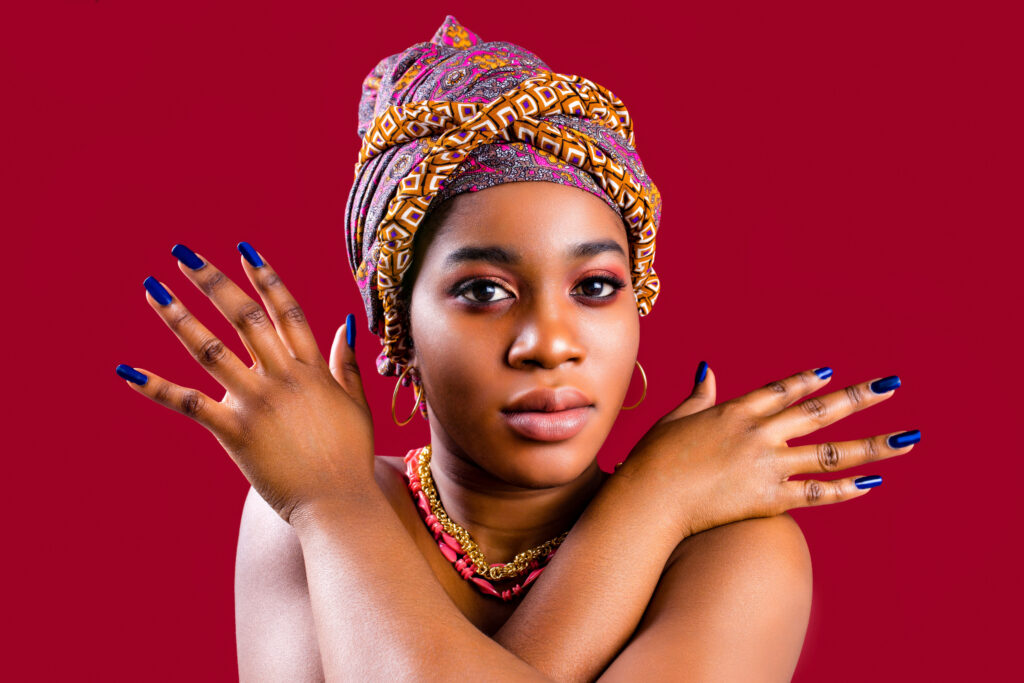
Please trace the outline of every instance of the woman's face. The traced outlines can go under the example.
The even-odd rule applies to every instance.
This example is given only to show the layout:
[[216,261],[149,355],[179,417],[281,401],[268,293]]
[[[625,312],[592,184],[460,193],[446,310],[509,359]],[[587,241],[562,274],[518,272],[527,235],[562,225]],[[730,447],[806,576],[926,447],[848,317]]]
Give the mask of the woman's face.
[[[445,205],[436,222],[420,230],[417,241],[410,314],[412,361],[420,375],[427,403],[433,441],[490,476],[518,487],[539,488],[563,485],[576,479],[589,468],[619,413],[633,370],[639,344],[639,317],[630,281],[628,241],[622,221],[600,198],[580,189],[543,181],[505,183],[481,191],[457,195]],[[566,399],[574,388],[585,408],[537,415],[545,407],[514,405],[532,391],[549,389]]]

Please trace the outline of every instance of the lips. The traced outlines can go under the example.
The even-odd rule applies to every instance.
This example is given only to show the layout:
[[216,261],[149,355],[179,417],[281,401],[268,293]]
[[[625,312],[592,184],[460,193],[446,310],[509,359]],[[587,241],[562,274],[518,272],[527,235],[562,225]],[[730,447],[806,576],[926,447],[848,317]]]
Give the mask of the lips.
[[507,425],[514,431],[525,438],[542,441],[560,441],[573,437],[584,428],[592,412],[593,406],[588,397],[577,389],[566,387],[558,389],[536,389],[516,397],[501,413]]
[[592,401],[580,391],[571,387],[564,387],[556,389],[544,388],[535,389],[519,395],[507,406],[503,410],[503,412],[553,412],[592,405]]

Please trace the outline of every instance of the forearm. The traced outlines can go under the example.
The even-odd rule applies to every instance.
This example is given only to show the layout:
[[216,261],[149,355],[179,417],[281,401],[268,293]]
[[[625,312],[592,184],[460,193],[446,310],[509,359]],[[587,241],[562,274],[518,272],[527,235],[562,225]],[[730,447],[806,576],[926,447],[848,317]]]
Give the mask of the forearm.
[[493,639],[545,675],[557,681],[593,681],[625,645],[639,623],[654,592],[669,556],[683,537],[681,523],[666,516],[668,491],[660,480],[638,476],[628,461],[606,482],[578,520],[539,579],[532,586],[517,609]]
[[360,496],[346,496],[305,508],[291,519],[302,548],[313,615],[326,680],[449,680],[475,675],[485,679],[549,680],[477,629],[451,601],[380,490],[371,483]]

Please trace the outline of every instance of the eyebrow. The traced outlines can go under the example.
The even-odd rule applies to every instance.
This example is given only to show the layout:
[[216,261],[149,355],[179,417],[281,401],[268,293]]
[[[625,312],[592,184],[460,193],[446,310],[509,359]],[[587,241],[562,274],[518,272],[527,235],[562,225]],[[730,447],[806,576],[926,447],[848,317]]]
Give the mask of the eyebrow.
[[[463,262],[474,261],[481,261],[505,265],[517,265],[522,261],[518,252],[494,245],[478,246],[472,245],[460,247],[449,253],[445,260],[445,267],[452,267]],[[616,252],[626,257],[625,253],[621,246],[612,239],[580,243],[570,246],[566,253],[566,258],[577,259],[591,257],[604,252]]]

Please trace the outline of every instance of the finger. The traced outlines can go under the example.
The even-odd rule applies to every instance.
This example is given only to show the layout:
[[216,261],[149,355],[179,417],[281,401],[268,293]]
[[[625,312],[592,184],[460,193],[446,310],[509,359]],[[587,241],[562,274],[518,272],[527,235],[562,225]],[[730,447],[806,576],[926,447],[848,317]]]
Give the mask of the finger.
[[237,247],[243,257],[243,268],[256,289],[274,322],[279,337],[295,359],[310,365],[322,365],[324,361],[315,338],[302,309],[268,261],[245,241],[238,243]]
[[[237,331],[254,362],[271,371],[278,370],[284,367],[289,355],[262,306],[251,298],[236,284],[206,259],[193,252],[183,245],[177,244],[171,250],[178,259],[179,268],[211,301]],[[186,263],[196,264],[188,257],[192,253],[203,265],[194,269]]]
[[255,388],[252,374],[247,366],[189,312],[168,287],[154,278],[148,277],[144,282],[148,301],[198,362],[229,392],[239,396],[251,394]]
[[833,472],[846,469],[866,463],[885,459],[906,453],[920,440],[920,430],[910,431],[879,435],[858,440],[813,444],[788,448],[781,457],[788,475],[817,472]]
[[781,495],[787,510],[800,507],[816,506],[842,502],[865,495],[873,488],[881,484],[882,478],[876,474],[871,476],[851,477],[830,481],[809,480],[787,481],[782,483],[783,491]]
[[366,399],[362,384],[361,375],[354,350],[356,331],[355,315],[349,314],[344,325],[338,328],[331,348],[329,366],[332,375],[350,396],[366,405]]
[[663,420],[673,420],[697,413],[714,405],[716,398],[716,377],[709,367],[706,361],[701,361],[698,365],[695,373],[693,387],[690,395],[678,406],[664,417]]
[[810,394],[826,385],[832,374],[832,369],[827,366],[813,370],[806,370],[781,380],[771,382],[761,388],[732,400],[746,406],[758,415],[771,415],[776,413],[801,398]]
[[191,418],[216,434],[223,435],[231,433],[231,411],[219,402],[214,400],[199,390],[183,387],[167,380],[143,368],[135,368],[121,364],[115,368],[118,375],[125,379],[127,384],[135,390],[162,405]]
[[[852,414],[890,398],[900,383],[899,376],[891,376],[849,386],[819,397],[811,397],[768,418],[765,423],[777,434],[787,440],[808,434]],[[879,393],[875,390],[885,390]]]

